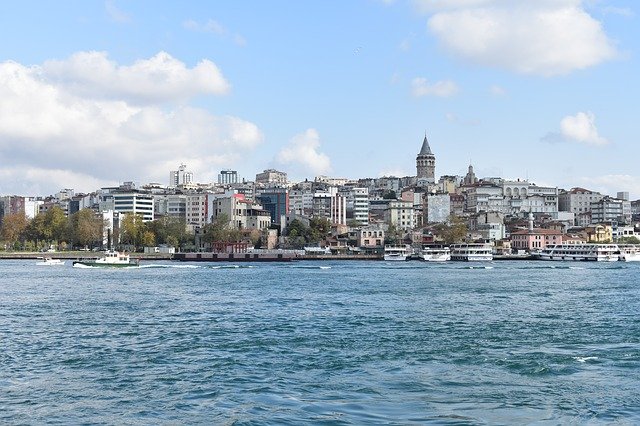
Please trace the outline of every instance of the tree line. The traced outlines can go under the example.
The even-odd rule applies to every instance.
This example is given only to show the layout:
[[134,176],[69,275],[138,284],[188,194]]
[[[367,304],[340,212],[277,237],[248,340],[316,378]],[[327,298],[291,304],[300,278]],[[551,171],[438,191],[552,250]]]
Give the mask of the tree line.
[[[6,249],[34,251],[45,249],[54,246],[61,250],[79,248],[104,248],[105,232],[107,225],[104,220],[91,209],[83,209],[67,217],[59,206],[54,206],[50,210],[40,213],[30,220],[22,213],[5,215],[0,225],[0,246]],[[165,217],[149,222],[143,222],[142,217],[138,215],[129,214],[124,216],[118,231],[109,236],[114,246],[121,245],[132,246],[137,249],[147,246],[154,246],[162,244],[177,247],[193,243],[193,233],[187,232],[185,220],[181,219]]]

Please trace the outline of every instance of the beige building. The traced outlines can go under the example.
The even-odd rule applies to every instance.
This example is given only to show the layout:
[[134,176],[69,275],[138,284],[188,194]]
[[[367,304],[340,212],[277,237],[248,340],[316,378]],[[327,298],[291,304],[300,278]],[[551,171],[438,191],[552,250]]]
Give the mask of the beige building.
[[224,213],[227,216],[231,225],[234,229],[253,229],[262,230],[268,228],[271,224],[271,217],[269,212],[263,209],[261,205],[246,199],[243,194],[236,194],[231,196],[217,199],[213,205],[213,212],[212,216],[214,220]]
[[385,211],[385,221],[389,224],[394,226],[399,229],[408,230],[415,228],[415,219],[414,204],[410,201],[393,200],[389,202],[386,210]]

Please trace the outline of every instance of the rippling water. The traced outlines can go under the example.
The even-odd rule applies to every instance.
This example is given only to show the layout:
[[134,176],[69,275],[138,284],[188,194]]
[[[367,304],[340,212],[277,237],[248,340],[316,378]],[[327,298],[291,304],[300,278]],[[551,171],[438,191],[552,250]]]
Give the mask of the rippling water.
[[160,263],[127,270],[81,269],[69,267],[37,267],[26,261],[1,261],[0,270],[0,423],[252,424],[404,424],[640,423],[640,264],[495,262],[490,265],[362,262],[233,265]]

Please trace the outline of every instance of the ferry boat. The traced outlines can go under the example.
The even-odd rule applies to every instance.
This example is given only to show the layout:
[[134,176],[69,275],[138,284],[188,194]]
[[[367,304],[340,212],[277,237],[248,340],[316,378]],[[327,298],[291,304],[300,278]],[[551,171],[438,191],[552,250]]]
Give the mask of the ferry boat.
[[621,261],[629,262],[634,261],[640,261],[640,245],[628,244],[619,245],[620,252],[619,259]]
[[549,246],[537,253],[534,257],[541,260],[570,261],[618,261],[620,256],[620,250],[617,244],[606,244],[584,243],[580,244],[570,243],[563,243]]
[[65,265],[65,261],[60,259],[56,259],[49,257],[39,257],[37,262],[36,263],[37,266],[61,266]]
[[478,243],[465,243],[463,244],[454,244],[450,246],[451,254],[451,260],[456,261],[492,261],[493,259],[492,247],[488,244]]
[[421,255],[422,260],[430,262],[438,262],[447,261],[451,260],[451,250],[447,247],[426,247],[421,251]]
[[406,261],[410,253],[409,247],[405,245],[388,245],[384,247],[384,261]]
[[138,261],[134,259],[130,259],[129,255],[125,253],[120,253],[113,250],[107,250],[103,257],[89,260],[79,260],[73,262],[73,266],[80,265],[78,266],[99,267],[125,267],[138,266]]

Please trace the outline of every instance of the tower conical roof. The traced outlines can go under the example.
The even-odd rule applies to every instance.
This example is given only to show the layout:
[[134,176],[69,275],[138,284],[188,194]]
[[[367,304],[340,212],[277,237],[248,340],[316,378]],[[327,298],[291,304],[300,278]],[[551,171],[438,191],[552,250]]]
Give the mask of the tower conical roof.
[[431,150],[427,139],[426,134],[425,135],[421,149],[419,155],[433,155]]

